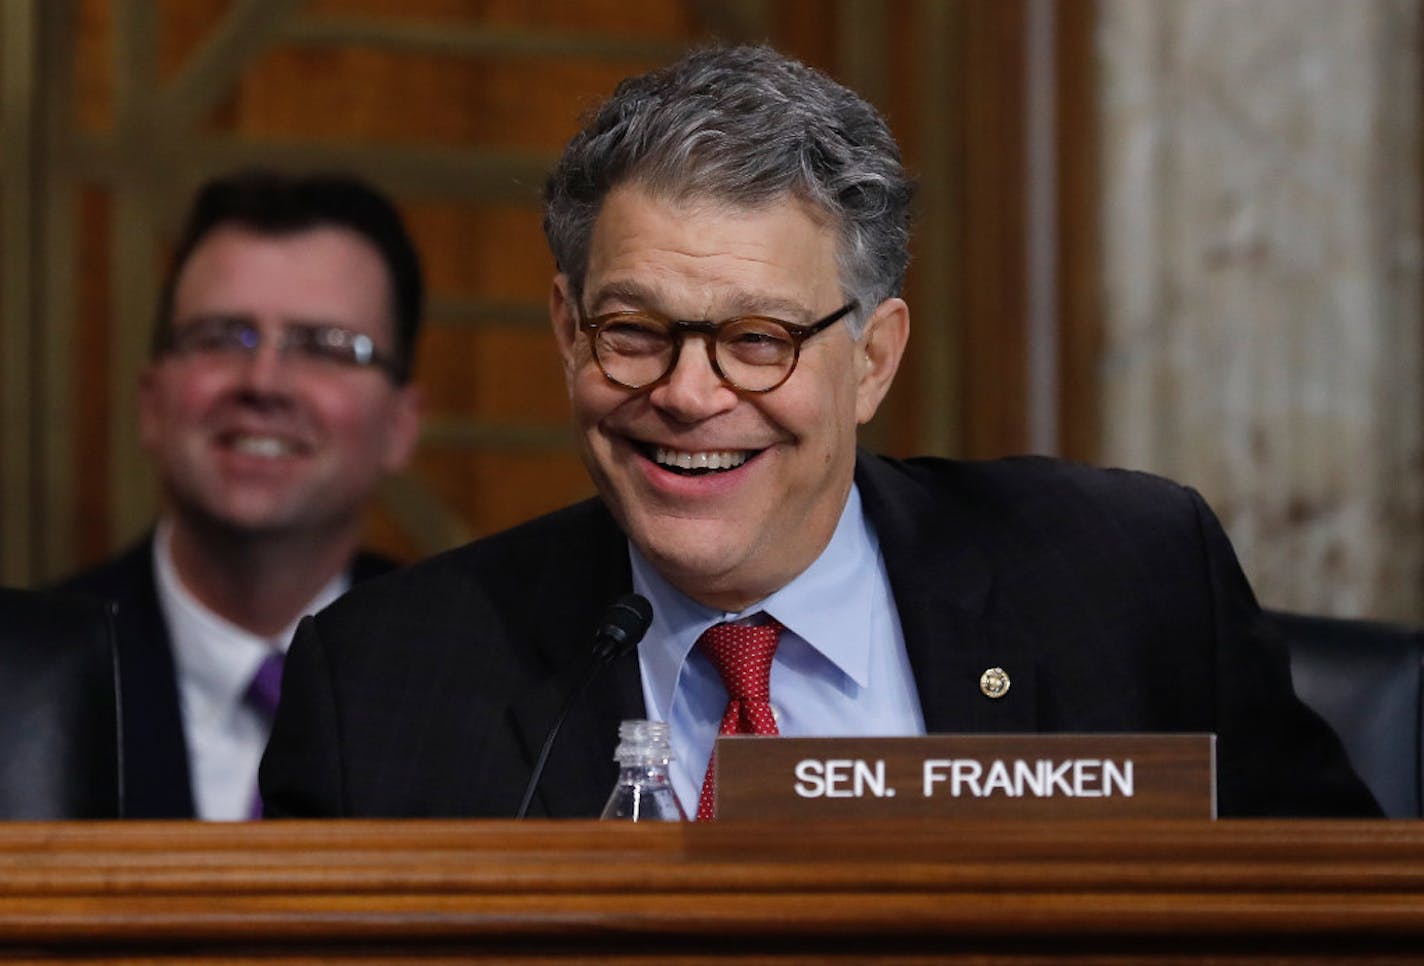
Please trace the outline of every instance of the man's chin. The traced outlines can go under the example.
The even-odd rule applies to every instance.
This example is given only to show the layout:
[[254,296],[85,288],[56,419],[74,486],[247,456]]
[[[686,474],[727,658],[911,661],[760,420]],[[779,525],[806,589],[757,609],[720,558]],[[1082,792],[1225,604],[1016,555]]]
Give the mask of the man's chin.
[[312,515],[288,502],[246,499],[242,500],[208,501],[189,506],[179,513],[205,529],[226,533],[233,537],[258,538],[274,538],[306,528],[305,518]]
[[736,586],[741,562],[747,559],[747,548],[726,541],[725,526],[717,539],[697,539],[695,532],[681,534],[678,539],[669,539],[669,534],[645,534],[633,539],[642,554],[661,576],[690,597],[708,604],[723,597],[730,588]]

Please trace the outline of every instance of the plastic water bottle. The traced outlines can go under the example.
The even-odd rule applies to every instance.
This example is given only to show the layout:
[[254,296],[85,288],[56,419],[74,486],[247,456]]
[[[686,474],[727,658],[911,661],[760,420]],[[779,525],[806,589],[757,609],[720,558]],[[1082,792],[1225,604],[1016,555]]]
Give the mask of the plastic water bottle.
[[668,764],[671,758],[668,723],[642,720],[629,720],[621,723],[619,729],[620,741],[613,758],[621,765],[618,780],[601,815],[602,819],[641,821],[684,821],[685,817],[674,792],[668,773]]

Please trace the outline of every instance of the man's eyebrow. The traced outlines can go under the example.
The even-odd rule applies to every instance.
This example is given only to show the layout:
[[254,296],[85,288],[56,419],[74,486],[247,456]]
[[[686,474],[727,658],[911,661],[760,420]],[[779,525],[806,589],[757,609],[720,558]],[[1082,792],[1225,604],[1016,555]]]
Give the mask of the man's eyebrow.
[[[737,292],[730,295],[719,318],[712,321],[749,315],[763,315],[794,322],[809,317],[808,307],[797,299],[747,292]],[[601,287],[590,295],[587,310],[597,315],[600,305],[612,301],[623,302],[638,308],[662,311],[662,298],[655,289],[634,280],[619,280]]]
[[745,293],[735,297],[728,302],[727,316],[762,315],[793,322],[806,318],[811,314],[807,305],[798,299],[761,294]]
[[[247,312],[228,312],[216,311],[191,314],[175,320],[174,328],[182,328],[201,323],[247,324],[256,327],[259,321],[255,314]],[[356,327],[336,319],[301,315],[299,316],[283,316],[280,320],[280,325],[305,328],[337,328],[359,331]]]
[[248,324],[255,324],[255,316],[249,313],[237,312],[202,312],[188,315],[174,319],[172,326],[175,330],[205,323]]
[[612,301],[623,302],[643,308],[649,308],[655,306],[659,300],[657,294],[650,288],[632,279],[616,281],[603,286],[588,295],[587,308],[592,312],[597,312],[600,305]]

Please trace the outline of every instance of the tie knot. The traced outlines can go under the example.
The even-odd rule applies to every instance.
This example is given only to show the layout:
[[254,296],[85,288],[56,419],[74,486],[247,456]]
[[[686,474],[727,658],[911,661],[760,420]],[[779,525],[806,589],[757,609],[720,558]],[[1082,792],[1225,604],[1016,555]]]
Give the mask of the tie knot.
[[772,618],[768,623],[760,625],[720,623],[708,628],[696,643],[708,656],[720,674],[730,698],[743,700],[764,701],[769,699],[770,670],[783,626]]
[[269,718],[274,715],[278,705],[284,659],[284,655],[279,651],[273,651],[262,662],[253,676],[245,693],[245,700],[250,706]]

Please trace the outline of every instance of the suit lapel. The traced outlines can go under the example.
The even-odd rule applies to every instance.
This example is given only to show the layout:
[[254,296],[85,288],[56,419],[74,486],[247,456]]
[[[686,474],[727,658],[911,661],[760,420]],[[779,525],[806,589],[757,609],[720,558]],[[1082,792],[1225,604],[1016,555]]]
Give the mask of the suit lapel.
[[[600,505],[592,523],[592,534],[583,554],[570,554],[545,573],[539,592],[528,599],[559,602],[530,625],[530,641],[551,671],[510,704],[511,722],[531,768],[559,712],[589,670],[596,625],[608,605],[633,588],[626,539]],[[572,704],[550,754],[529,813],[560,817],[593,817],[599,814],[618,772],[612,757],[621,720],[646,717],[637,655],[633,651],[601,669]]]
[[353,561],[350,570],[351,583],[355,585],[389,573],[399,568],[401,564],[394,560],[383,555],[365,551],[359,551]]
[[[1036,666],[1031,650],[1017,632],[1005,623],[947,610],[932,633],[921,630],[913,642],[908,630],[906,638],[928,733],[981,733],[1026,732],[1038,730],[1035,706]],[[992,668],[1002,672],[1010,682],[1008,691],[996,697],[986,675]]]
[[[913,467],[861,453],[856,476],[864,507],[876,530],[893,591],[928,733],[1033,731],[1037,728],[1035,665],[1031,644],[1012,622],[992,612],[995,565],[978,525],[949,487],[935,486],[917,476]],[[986,670],[1000,667],[1011,681],[1007,692],[992,698],[980,684]]]
[[152,538],[127,556],[123,564],[127,585],[115,598],[118,608],[118,639],[124,748],[125,808],[127,817],[193,817],[194,810],[184,728],[171,639],[160,606],[153,573]]
[[[599,670],[582,694],[575,698],[553,746],[529,813],[555,817],[594,817],[599,814],[618,774],[612,757],[621,720],[645,717],[636,652],[632,653]],[[586,654],[555,677],[547,678],[511,706],[511,717],[532,768],[556,716],[587,673],[590,659]]]

